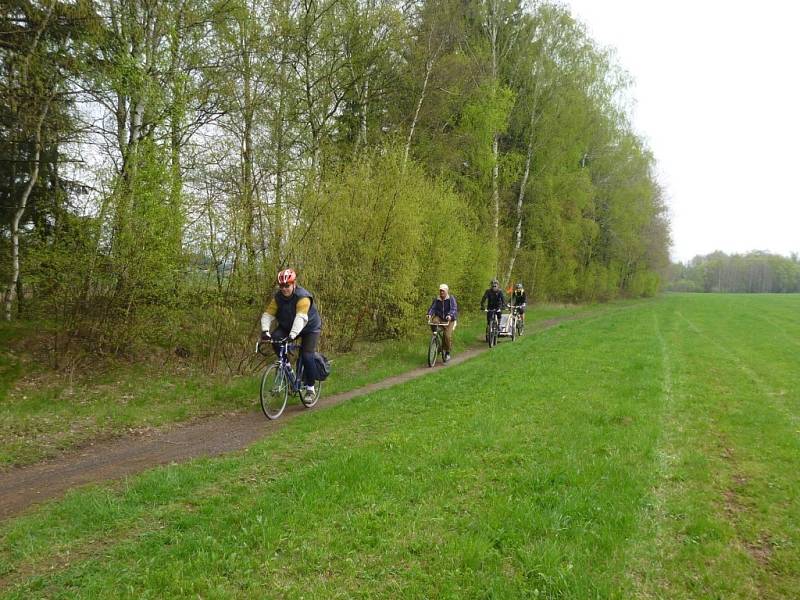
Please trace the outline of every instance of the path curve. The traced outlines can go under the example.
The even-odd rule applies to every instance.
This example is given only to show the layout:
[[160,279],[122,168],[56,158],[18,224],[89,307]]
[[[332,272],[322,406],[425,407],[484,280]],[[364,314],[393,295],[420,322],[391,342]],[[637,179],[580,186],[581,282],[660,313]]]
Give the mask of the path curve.
[[[20,514],[32,505],[61,496],[71,488],[135,474],[155,466],[184,462],[195,458],[219,455],[243,449],[281,427],[289,420],[309,410],[298,404],[289,406],[278,421],[269,421],[258,411],[217,415],[171,426],[136,437],[127,436],[104,442],[94,443],[78,451],[44,462],[0,472],[0,520]],[[352,390],[327,397],[323,395],[313,411],[336,405],[355,397],[398,385],[437,371],[445,366],[438,363],[435,368],[422,367]],[[464,351],[453,357],[447,366],[462,363],[488,350],[485,346]],[[563,321],[578,318],[577,315],[538,322],[531,329],[536,332],[552,327]]]

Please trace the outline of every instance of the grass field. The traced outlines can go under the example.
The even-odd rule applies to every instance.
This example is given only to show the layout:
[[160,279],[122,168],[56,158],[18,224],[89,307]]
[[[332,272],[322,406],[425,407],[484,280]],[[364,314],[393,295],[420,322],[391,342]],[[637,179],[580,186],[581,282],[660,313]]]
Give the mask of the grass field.
[[209,598],[795,598],[800,587],[800,310],[800,296],[697,295],[669,295],[652,301],[615,305],[494,349],[464,364],[288,422],[280,430],[240,454],[157,469],[115,484],[74,491],[65,498],[0,525],[0,588],[4,597],[123,598],[205,597]]

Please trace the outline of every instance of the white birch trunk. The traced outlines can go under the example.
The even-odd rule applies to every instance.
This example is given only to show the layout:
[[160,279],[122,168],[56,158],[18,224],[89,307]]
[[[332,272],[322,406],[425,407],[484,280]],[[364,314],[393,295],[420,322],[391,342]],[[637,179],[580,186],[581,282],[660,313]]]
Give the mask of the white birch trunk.
[[[499,199],[499,132],[493,133],[492,150],[493,161],[492,174],[492,190],[490,206],[492,211],[494,243],[495,248],[499,248],[499,216],[500,212]],[[490,0],[489,5],[488,28],[491,50],[491,60],[492,80],[496,86],[498,83],[498,44],[499,22],[497,0]]]
[[517,255],[521,246],[522,234],[523,212],[525,193],[530,173],[533,153],[533,136],[533,129],[530,136],[524,172],[516,206],[516,217],[515,236],[514,246],[512,250],[508,268],[505,279],[506,286],[512,284],[511,279]]
[[410,148],[423,103],[425,99],[427,91],[427,88],[433,66],[434,59],[429,59],[426,63],[425,76],[423,80],[423,84],[409,131],[404,151],[404,156],[402,165],[404,171],[406,166],[410,152]]
[[16,296],[17,284],[19,280],[20,269],[19,250],[19,225],[27,204],[28,200],[38,178],[40,167],[41,143],[41,133],[44,121],[49,109],[50,98],[48,99],[36,127],[35,136],[35,148],[29,182],[24,190],[14,214],[11,225],[12,249],[12,277],[6,290],[4,306],[5,320],[10,322],[12,305]]

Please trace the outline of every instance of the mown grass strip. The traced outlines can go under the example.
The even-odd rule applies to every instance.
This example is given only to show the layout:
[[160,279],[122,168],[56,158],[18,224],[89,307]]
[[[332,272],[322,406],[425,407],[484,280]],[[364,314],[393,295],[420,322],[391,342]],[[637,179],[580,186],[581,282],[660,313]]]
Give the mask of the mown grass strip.
[[[690,297],[677,296],[662,304],[658,316],[674,378],[662,452],[669,459],[655,490],[654,505],[661,507],[650,526],[654,539],[639,575],[647,582],[639,589],[642,597],[789,598],[800,588],[800,560],[796,549],[800,540],[798,462],[800,447],[797,424],[798,406],[797,355],[789,352],[784,344],[774,344],[800,305],[800,297],[718,296]],[[764,320],[762,308],[773,315]]]

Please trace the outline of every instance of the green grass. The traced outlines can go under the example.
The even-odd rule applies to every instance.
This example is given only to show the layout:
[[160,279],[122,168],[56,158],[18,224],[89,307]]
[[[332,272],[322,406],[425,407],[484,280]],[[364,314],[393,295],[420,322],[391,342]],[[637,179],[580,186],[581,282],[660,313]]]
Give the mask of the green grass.
[[[23,366],[18,353],[0,350],[0,468],[33,463],[96,440],[149,429],[204,416],[256,409],[258,400],[257,371],[236,377],[207,375],[195,369],[185,368],[177,372],[150,366],[121,364],[100,373],[89,372],[78,378],[41,369],[29,372]],[[325,383],[324,394],[329,395],[353,389],[424,365],[429,332],[422,323],[415,336],[406,340],[360,343],[353,353],[334,356],[334,375]],[[458,324],[454,352],[460,352],[477,342],[481,328],[481,316],[467,316]],[[532,310],[531,322],[583,312],[588,307],[546,305]],[[9,347],[12,340],[30,333],[23,326],[3,324],[0,328],[1,347]]]
[[800,587],[800,432],[799,405],[800,296],[672,295],[652,301],[622,304],[501,345],[472,360],[416,380],[295,419],[242,454],[156,469],[113,485],[82,489],[0,527],[0,586],[9,598],[273,597],[278,598],[792,598]]

